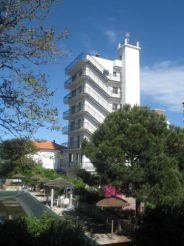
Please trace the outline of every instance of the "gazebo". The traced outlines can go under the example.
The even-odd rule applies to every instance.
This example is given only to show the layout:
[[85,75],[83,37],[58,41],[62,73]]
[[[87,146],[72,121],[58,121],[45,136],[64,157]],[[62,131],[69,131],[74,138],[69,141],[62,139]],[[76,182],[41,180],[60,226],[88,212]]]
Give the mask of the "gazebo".
[[57,178],[53,180],[51,180],[49,181],[44,184],[44,186],[50,188],[51,190],[51,207],[53,207],[54,195],[54,189],[57,188],[61,188],[70,189],[71,193],[70,191],[69,206],[72,206],[72,195],[73,197],[72,190],[73,190],[75,186],[73,184],[66,180],[62,178]]
[[26,177],[20,173],[17,174],[13,175],[12,178],[23,179]]
[[[16,181],[17,183],[22,183],[22,180],[25,179],[25,176],[20,173],[18,173],[12,176],[12,179],[15,179],[18,180]],[[15,181],[14,181],[15,182]]]
[[122,208],[127,206],[130,204],[125,200],[120,198],[114,197],[107,197],[109,198],[105,198],[101,200],[96,203],[96,206],[106,208]]
[[31,179],[35,181],[38,181],[43,178],[40,174],[37,174],[31,177]]
[[57,178],[53,180],[51,180],[49,181],[44,184],[44,186],[52,188],[62,188],[71,187],[75,187],[73,184],[62,178]]
[[[123,208],[130,205],[129,204],[126,200],[125,200],[118,197],[112,196],[113,197],[108,197],[101,200],[96,203],[97,208],[98,207],[105,208]],[[111,237],[113,237],[113,233],[114,221],[112,218],[111,223]]]

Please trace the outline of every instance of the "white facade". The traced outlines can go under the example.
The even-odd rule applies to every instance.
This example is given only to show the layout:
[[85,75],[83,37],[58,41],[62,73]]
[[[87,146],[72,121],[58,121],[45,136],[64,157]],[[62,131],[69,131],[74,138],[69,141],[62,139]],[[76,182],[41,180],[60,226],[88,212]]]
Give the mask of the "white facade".
[[35,160],[35,161],[41,164],[42,164],[43,167],[47,169],[52,169],[60,171],[61,169],[61,164],[64,157],[63,154],[63,150],[66,149],[65,147],[56,143],[48,140],[40,140],[36,139],[38,140],[32,140],[32,143],[35,148],[36,148],[36,152],[30,156]]
[[60,170],[61,168],[61,158],[59,158],[60,152],[61,151],[55,150],[46,150],[42,149],[44,150],[40,150],[33,155],[32,158],[37,162],[41,164],[44,168],[49,169]]
[[70,76],[68,80],[65,83],[65,88],[69,90],[69,94],[64,97],[64,102],[69,105],[69,109],[63,115],[64,119],[68,120],[68,126],[63,128],[63,133],[68,134],[68,142],[67,146],[68,148],[65,152],[63,167],[66,169],[71,168],[76,164],[88,171],[94,171],[94,168],[89,159],[81,155],[81,140],[85,138],[89,139],[92,134],[104,120],[108,114],[118,109],[125,104],[136,105],[140,105],[140,73],[139,54],[140,48],[138,43],[134,46],[129,44],[127,38],[123,44],[119,44],[118,48],[119,58],[114,60],[104,59],[98,56],[92,56],[84,53],[78,56],[66,69],[66,74]]

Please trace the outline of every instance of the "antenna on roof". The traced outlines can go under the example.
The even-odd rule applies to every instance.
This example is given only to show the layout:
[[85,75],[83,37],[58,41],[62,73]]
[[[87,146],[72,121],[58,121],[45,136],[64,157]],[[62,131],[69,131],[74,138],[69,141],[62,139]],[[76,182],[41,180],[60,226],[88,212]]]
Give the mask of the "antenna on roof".
[[130,38],[130,33],[126,33],[125,36],[125,43],[128,43]]

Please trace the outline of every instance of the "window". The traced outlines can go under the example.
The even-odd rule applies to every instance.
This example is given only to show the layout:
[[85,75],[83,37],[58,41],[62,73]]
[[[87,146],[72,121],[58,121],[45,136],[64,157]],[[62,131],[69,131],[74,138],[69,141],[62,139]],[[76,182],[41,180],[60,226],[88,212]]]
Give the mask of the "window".
[[71,121],[69,127],[70,125],[69,130],[75,130],[75,121]]
[[73,81],[82,75],[82,70],[81,70],[75,74],[70,78],[72,78],[72,82]]
[[78,103],[78,111],[81,111],[83,102],[82,101]]
[[73,136],[72,138],[71,136],[69,139],[69,148],[71,148],[73,144],[74,140]]
[[108,74],[109,76],[109,71],[105,69],[104,68],[103,74],[107,76]]
[[77,148],[81,147],[80,146],[80,144],[81,140],[80,142],[81,138],[80,136],[77,136]]
[[114,94],[118,94],[118,87],[113,87],[113,92]]
[[74,160],[74,154],[69,154],[69,167]]
[[112,107],[113,105],[112,109],[114,110],[117,110],[118,108],[118,104],[114,103],[113,103]]
[[77,75],[76,74],[71,77],[72,81],[74,81],[76,79]]
[[81,128],[82,126],[82,122],[80,118],[79,120],[78,118],[77,122],[76,126],[77,124],[77,129]]
[[114,71],[113,70],[113,74],[116,78],[117,73]]
[[76,161],[80,161],[80,154],[78,153],[76,153]]
[[70,109],[70,113],[73,114],[75,113],[75,107],[76,109],[75,105],[72,105]]

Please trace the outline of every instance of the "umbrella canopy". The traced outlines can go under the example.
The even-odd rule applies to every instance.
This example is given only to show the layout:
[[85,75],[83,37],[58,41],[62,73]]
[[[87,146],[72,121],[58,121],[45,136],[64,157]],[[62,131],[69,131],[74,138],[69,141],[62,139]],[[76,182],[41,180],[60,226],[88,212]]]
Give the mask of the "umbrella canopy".
[[43,178],[41,175],[37,174],[33,176],[32,175],[31,179],[37,181]]
[[[107,197],[109,198],[105,198],[101,200],[96,203],[96,206],[106,208],[121,208],[125,207],[129,205],[129,203],[123,199],[116,197]],[[113,237],[114,221],[112,218],[111,225],[111,238]]]
[[110,198],[105,198],[101,200],[96,203],[96,206],[100,207],[113,208],[121,208],[129,205],[129,203],[123,199],[122,199],[115,197],[108,197]]
[[19,173],[14,175],[13,174],[12,178],[22,179],[26,177],[25,176]]
[[49,181],[49,179],[45,177],[42,177],[38,180],[40,183],[44,183]]
[[44,186],[52,188],[63,188],[70,187],[74,187],[74,185],[66,180],[62,178],[57,178],[53,180],[51,180],[49,181],[44,184]]

